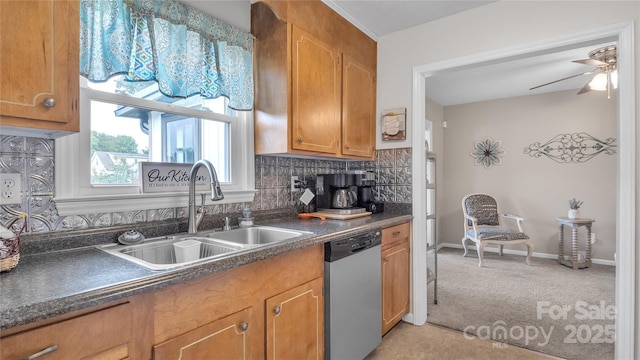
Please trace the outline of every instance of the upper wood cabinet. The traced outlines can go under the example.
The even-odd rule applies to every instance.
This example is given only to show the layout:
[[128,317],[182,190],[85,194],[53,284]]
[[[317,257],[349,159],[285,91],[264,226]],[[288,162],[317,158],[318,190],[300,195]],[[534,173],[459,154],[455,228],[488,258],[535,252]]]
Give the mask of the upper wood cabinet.
[[341,56],[340,52],[301,29],[293,25],[292,56],[292,100],[291,104],[292,118],[292,148],[297,150],[310,151],[332,154],[339,154],[340,148],[341,110],[341,81],[342,77]]
[[55,137],[79,130],[79,113],[78,109],[79,85],[79,1],[39,0],[28,1],[16,0],[2,0],[0,4],[0,123],[3,133],[21,132],[43,137]]
[[345,156],[372,157],[375,150],[376,112],[376,84],[375,71],[360,63],[353,57],[344,54],[343,58],[342,115],[342,152]]
[[376,104],[376,71],[377,43],[371,39],[320,1],[265,1],[252,4],[252,33],[256,36],[255,51],[255,154],[282,154],[286,153],[360,159],[373,159],[375,150]]

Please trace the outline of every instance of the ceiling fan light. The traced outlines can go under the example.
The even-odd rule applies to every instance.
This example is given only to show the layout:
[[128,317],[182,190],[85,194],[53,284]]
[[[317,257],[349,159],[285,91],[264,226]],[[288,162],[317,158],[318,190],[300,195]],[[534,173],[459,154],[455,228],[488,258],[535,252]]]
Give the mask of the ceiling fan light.
[[618,85],[618,75],[617,70],[614,70],[611,74],[611,79],[612,85],[614,89],[617,89]]
[[[607,88],[607,77],[606,73],[599,73],[593,78],[589,84],[590,89],[592,90],[601,91],[605,91]],[[616,81],[613,83],[617,83],[617,73],[616,76]]]

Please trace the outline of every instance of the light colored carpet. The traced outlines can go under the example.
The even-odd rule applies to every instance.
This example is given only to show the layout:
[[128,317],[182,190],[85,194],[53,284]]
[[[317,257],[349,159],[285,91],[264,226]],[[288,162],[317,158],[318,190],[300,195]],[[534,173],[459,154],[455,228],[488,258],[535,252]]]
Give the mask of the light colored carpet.
[[552,259],[532,258],[532,266],[526,265],[525,256],[506,254],[501,257],[496,253],[485,251],[484,268],[477,267],[477,254],[473,250],[467,258],[462,257],[462,249],[443,248],[438,253],[438,304],[434,305],[430,296],[428,306],[428,322],[482,338],[498,340],[509,344],[568,359],[614,359],[614,312],[615,267],[595,264],[586,269],[574,270],[561,265]]
[[517,347],[494,343],[490,341],[477,339],[468,339],[460,332],[429,324],[422,326],[416,326],[401,322],[385,335],[381,344],[371,353],[364,360],[444,360],[448,359],[463,360],[548,360],[557,358]]

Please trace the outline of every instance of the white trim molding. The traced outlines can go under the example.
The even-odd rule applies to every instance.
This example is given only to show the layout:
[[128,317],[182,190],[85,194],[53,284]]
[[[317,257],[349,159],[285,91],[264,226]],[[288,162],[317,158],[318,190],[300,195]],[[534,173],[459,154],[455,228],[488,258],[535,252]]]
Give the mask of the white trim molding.
[[[558,257],[558,255],[549,253],[533,252],[531,257],[556,260]],[[591,259],[592,264],[597,264],[611,266],[616,266],[616,262],[614,260],[596,259]],[[522,250],[508,249],[503,249],[503,254],[509,254],[521,256],[527,256],[527,251]],[[463,249],[463,246],[461,244],[447,243],[440,243],[437,248],[439,250],[443,248],[448,248]],[[485,247],[484,250],[486,252],[498,253],[498,247]],[[467,246],[471,251],[476,249],[475,245],[470,245]]]

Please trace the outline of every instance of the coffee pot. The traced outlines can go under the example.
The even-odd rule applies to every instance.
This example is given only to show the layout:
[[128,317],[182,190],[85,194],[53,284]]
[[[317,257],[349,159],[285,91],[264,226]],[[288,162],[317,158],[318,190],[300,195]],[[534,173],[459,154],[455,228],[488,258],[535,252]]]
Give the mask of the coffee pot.
[[333,195],[331,207],[338,209],[345,209],[355,207],[357,204],[357,193],[349,188],[336,188],[333,193]]

